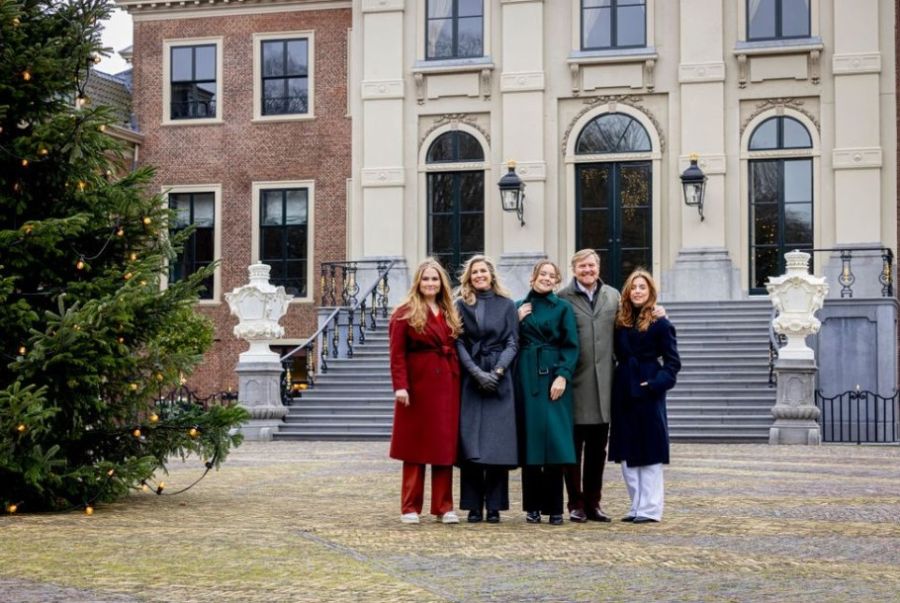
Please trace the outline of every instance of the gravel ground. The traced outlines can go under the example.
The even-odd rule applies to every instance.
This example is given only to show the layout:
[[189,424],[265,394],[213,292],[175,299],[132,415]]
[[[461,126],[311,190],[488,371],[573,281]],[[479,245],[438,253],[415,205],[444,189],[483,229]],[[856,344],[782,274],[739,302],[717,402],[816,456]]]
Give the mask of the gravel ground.
[[[764,601],[900,601],[900,447],[772,447],[764,445],[673,445],[673,464],[666,469],[666,513],[662,524],[526,525],[522,511],[518,471],[511,478],[512,510],[503,513],[502,523],[446,526],[425,518],[419,526],[399,524],[399,463],[387,458],[387,443],[250,442],[237,449],[219,472],[213,472],[191,490],[176,497],[137,493],[119,504],[99,507],[91,518],[80,513],[0,516],[0,602],[133,602],[152,601],[203,602],[340,601]],[[613,464],[605,478],[604,507],[614,518],[623,515],[628,505],[619,468]],[[198,460],[174,464],[165,480],[172,491],[191,482],[203,471]]]

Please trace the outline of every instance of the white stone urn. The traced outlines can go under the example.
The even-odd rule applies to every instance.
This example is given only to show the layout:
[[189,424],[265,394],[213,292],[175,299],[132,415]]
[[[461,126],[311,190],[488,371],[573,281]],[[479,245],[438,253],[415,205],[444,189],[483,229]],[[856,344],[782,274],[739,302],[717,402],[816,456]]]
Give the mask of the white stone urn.
[[805,344],[806,337],[819,331],[821,324],[814,314],[822,308],[828,288],[824,277],[817,277],[810,274],[808,268],[810,254],[796,250],[785,254],[787,269],[786,274],[776,277],[770,277],[766,287],[773,306],[779,310],[779,316],[772,322],[775,332],[787,336],[787,345],[779,350],[779,358],[789,360],[814,360],[814,351]]
[[229,305],[231,314],[238,317],[239,322],[234,328],[233,332],[237,337],[247,340],[250,344],[249,350],[240,354],[239,362],[279,362],[278,354],[270,350],[269,343],[284,335],[284,328],[278,324],[287,311],[289,302],[294,297],[285,292],[284,287],[275,287],[269,281],[270,265],[259,263],[248,266],[250,283],[225,294],[225,298]]

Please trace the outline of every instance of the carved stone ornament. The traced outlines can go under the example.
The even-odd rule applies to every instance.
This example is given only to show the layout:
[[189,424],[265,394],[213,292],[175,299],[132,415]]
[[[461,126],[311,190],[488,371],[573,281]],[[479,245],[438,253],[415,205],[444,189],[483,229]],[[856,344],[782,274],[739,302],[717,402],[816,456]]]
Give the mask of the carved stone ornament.
[[490,134],[483,127],[479,125],[477,117],[473,115],[464,113],[456,113],[452,114],[443,114],[434,118],[432,124],[421,136],[419,142],[420,147],[429,136],[435,131],[449,125],[452,130],[458,129],[459,124],[464,124],[478,131],[485,139],[488,144],[490,144]]
[[757,117],[762,114],[775,109],[778,114],[783,115],[784,108],[789,108],[802,114],[808,118],[814,125],[817,131],[821,133],[821,128],[818,120],[814,115],[804,108],[804,100],[795,98],[774,98],[770,99],[764,99],[757,103],[753,112],[742,122],[741,131],[742,135],[750,123]]
[[562,139],[561,148],[562,153],[565,157],[568,142],[576,123],[587,113],[599,106],[608,104],[610,112],[615,112],[617,103],[629,106],[646,116],[653,124],[660,142],[660,153],[664,152],[666,147],[666,141],[663,129],[653,113],[642,105],[643,97],[636,95],[605,95],[584,99],[585,106],[571,119]]
[[787,271],[785,275],[770,278],[766,287],[773,306],[778,309],[779,315],[773,322],[773,327],[776,333],[783,334],[787,337],[787,345],[779,351],[779,359],[814,360],[814,351],[805,344],[806,337],[819,331],[821,324],[814,313],[822,308],[828,288],[824,277],[817,277],[809,274],[808,265],[810,254],[798,250],[785,254],[787,262]]
[[239,356],[241,362],[257,362],[278,361],[279,356],[270,350],[269,345],[271,341],[284,335],[284,329],[278,323],[287,311],[288,305],[293,296],[286,293],[283,286],[275,287],[269,281],[270,266],[266,264],[254,264],[248,267],[251,282],[224,295],[232,314],[238,317],[239,322],[233,330],[235,336],[247,340],[250,344],[250,349]]

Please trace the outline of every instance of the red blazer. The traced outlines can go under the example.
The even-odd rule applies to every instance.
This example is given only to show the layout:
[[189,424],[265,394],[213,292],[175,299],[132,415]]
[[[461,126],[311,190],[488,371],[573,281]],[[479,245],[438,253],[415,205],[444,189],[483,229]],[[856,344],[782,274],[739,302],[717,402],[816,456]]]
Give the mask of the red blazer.
[[389,328],[391,369],[394,390],[405,389],[409,392],[409,407],[395,402],[393,429],[390,452],[392,458],[419,464],[450,465],[456,463],[459,425],[460,379],[455,340],[442,314],[435,316],[431,314],[422,333],[417,333],[407,322],[396,317],[404,310],[399,309],[391,319]]

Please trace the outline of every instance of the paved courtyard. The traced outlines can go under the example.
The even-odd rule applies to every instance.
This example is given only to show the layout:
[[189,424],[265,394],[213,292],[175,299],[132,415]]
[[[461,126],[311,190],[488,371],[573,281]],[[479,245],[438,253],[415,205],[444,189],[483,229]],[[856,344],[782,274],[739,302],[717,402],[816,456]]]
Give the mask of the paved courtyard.
[[[503,514],[501,523],[447,526],[427,521],[415,527],[399,524],[399,463],[386,458],[387,443],[245,443],[216,471],[185,494],[170,497],[138,492],[122,504],[100,507],[92,518],[80,513],[0,516],[0,602],[88,601],[117,602],[156,601],[196,602],[349,601],[900,601],[900,447],[823,446],[818,448],[753,445],[675,445],[666,477],[666,514],[662,524],[527,525],[522,514],[518,471],[510,482],[513,509]],[[626,509],[626,496],[618,466],[610,466],[605,482],[604,508],[618,519]],[[202,472],[200,462],[172,465],[166,488],[184,486]]]

